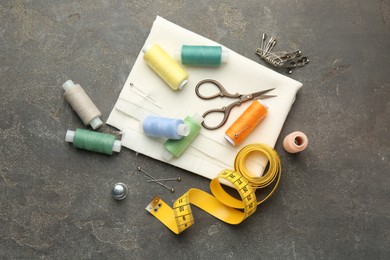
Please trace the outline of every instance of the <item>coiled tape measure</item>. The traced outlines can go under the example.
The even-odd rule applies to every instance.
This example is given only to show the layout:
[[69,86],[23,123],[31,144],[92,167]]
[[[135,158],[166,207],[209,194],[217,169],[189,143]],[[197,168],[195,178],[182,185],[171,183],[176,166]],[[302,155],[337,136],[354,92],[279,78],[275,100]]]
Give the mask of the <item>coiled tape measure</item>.
[[[179,234],[191,226],[194,222],[194,220],[190,204],[197,206],[215,217],[229,224],[238,224],[254,213],[259,205],[269,198],[275,191],[280,181],[281,173],[281,165],[279,156],[273,148],[263,144],[252,144],[246,146],[239,151],[235,160],[235,170],[224,170],[215,178],[211,180],[210,189],[213,195],[198,189],[193,188],[189,190],[175,201],[172,208],[156,195],[151,202],[145,209],[158,219],[174,233]],[[269,162],[268,169],[264,175],[260,177],[256,177],[249,173],[246,167],[246,160],[252,152],[259,152],[265,155]],[[262,200],[258,201],[255,194],[256,190],[267,186],[275,182],[275,184],[269,193]],[[233,197],[224,190],[221,184],[221,180],[227,181],[238,192],[240,199]]]

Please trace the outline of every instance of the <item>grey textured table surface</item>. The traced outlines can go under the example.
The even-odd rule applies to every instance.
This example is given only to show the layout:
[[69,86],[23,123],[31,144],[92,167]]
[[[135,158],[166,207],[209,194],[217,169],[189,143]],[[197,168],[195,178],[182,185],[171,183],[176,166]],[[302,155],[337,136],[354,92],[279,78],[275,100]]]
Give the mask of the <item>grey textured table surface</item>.
[[[389,157],[390,153],[389,129],[390,125],[390,4],[388,0],[272,1],[191,1],[187,0],[87,1],[40,1],[0,0],[0,7],[0,217],[0,258],[99,259],[149,259],[153,257],[171,259],[390,259]],[[75,149],[64,141],[65,130],[84,126],[63,97],[62,83],[70,78],[82,85],[97,104],[106,121],[157,14],[179,25],[218,42],[253,60],[263,63],[254,53],[264,32],[279,39],[275,51],[301,49],[311,60],[306,67],[295,70],[290,77],[304,83],[275,147],[282,159],[283,173],[281,184],[275,195],[258,209],[256,213],[238,226],[230,226],[195,208],[195,225],[177,237],[143,209],[157,193],[169,203],[191,187],[208,190],[209,180],[125,149],[119,154],[108,156]],[[310,143],[308,149],[300,154],[290,156],[282,148],[282,138],[296,129],[307,133]],[[156,176],[181,176],[184,181],[175,185],[175,194],[148,182],[134,169],[139,166]],[[129,186],[129,196],[119,203],[110,196],[111,186],[120,180]],[[113,128],[105,126],[100,131],[115,132]]]

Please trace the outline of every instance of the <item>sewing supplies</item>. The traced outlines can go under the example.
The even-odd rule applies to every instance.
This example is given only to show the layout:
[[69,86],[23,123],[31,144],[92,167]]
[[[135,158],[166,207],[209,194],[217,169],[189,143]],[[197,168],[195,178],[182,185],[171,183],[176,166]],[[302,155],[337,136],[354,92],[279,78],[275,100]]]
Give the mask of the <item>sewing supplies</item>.
[[191,117],[187,116],[184,120],[185,124],[189,126],[190,130],[189,134],[186,136],[178,140],[170,139],[166,140],[164,144],[164,149],[165,147],[164,154],[163,152],[162,156],[164,160],[169,161],[174,157],[178,158],[198,135],[200,133],[201,127],[201,122],[203,121],[203,117],[201,117],[197,114],[195,114]]
[[[206,79],[201,81],[196,85],[195,90],[197,96],[202,99],[207,100],[213,99],[219,97],[238,98],[239,100],[230,104],[219,109],[211,109],[205,112],[202,116],[204,119],[211,114],[222,113],[223,117],[220,123],[214,126],[210,126],[206,121],[206,120],[202,122],[203,127],[209,130],[214,130],[219,128],[223,126],[226,122],[229,116],[231,111],[235,106],[239,106],[243,103],[251,100],[262,99],[273,97],[277,97],[274,95],[266,95],[264,94],[271,91],[275,89],[273,88],[248,94],[242,94],[238,93],[232,94],[226,91],[226,90],[218,81],[210,79]],[[213,85],[218,88],[218,92],[212,95],[207,95],[201,94],[200,89],[202,85]]]
[[126,185],[123,183],[117,183],[113,186],[112,191],[112,196],[117,200],[121,200],[125,199],[128,193],[128,189]]
[[139,171],[143,173],[146,178],[148,178],[148,183],[149,181],[149,180],[160,185],[161,186],[169,190],[173,193],[174,193],[175,189],[170,187],[169,187],[163,183],[162,184],[161,180],[155,178],[145,171],[140,167],[137,167],[137,171]]
[[183,120],[164,117],[154,116],[148,116],[140,120],[140,126],[143,131],[147,136],[156,137],[161,137],[171,139],[180,139],[183,137],[188,135],[190,131],[189,127],[185,124]]
[[287,73],[291,74],[293,69],[304,66],[309,62],[308,56],[302,56],[302,51],[298,50],[290,52],[271,52],[276,44],[277,42],[276,38],[270,37],[268,43],[265,43],[266,38],[266,34],[264,32],[262,35],[261,47],[256,49],[255,53],[261,57],[265,61],[269,64],[277,68],[285,69]]
[[156,73],[174,90],[180,90],[187,84],[188,80],[188,73],[171,57],[158,45],[154,44],[155,45],[148,46],[143,49],[144,54],[143,58],[152,70]]
[[97,132],[78,128],[75,131],[69,130],[66,133],[65,141],[73,143],[73,147],[81,149],[111,155],[114,151],[119,153],[121,149],[121,141],[117,140],[114,135]]
[[[217,218],[229,224],[238,224],[254,213],[259,205],[267,200],[276,190],[280,181],[281,175],[281,164],[279,156],[274,149],[266,145],[260,144],[253,144],[242,149],[237,154],[235,166],[235,170],[225,170],[218,174],[218,176],[211,181],[210,188],[212,195],[201,190],[193,188],[189,190],[175,201],[172,208],[156,195],[146,208],[147,211],[159,220],[175,234],[179,234],[188,228],[194,223],[194,219],[190,205],[191,203]],[[268,171],[261,177],[253,177],[254,175],[248,172],[245,165],[248,155],[254,153],[260,153],[270,159],[268,165]],[[238,193],[241,199],[237,199],[225,191],[221,185],[221,181],[227,181]],[[274,182],[273,188],[260,201],[256,197],[255,190],[268,186]],[[243,176],[240,170],[244,170],[249,179]]]
[[190,45],[182,45],[180,51],[176,51],[175,55],[179,61],[180,60],[183,65],[213,67],[217,67],[224,63],[228,62],[229,56],[229,50],[223,50],[221,46],[212,46]]
[[254,100],[248,107],[236,120],[226,131],[224,136],[227,141],[234,146],[239,145],[255,128],[264,118],[267,114],[268,107],[260,100]]
[[308,139],[306,135],[302,132],[299,131],[295,131],[291,133],[284,138],[283,145],[285,150],[290,153],[297,153],[302,151],[305,150],[308,144]]
[[74,84],[73,80],[67,80],[62,86],[65,92],[64,97],[81,119],[85,125],[91,125],[92,129],[96,129],[103,124],[102,120],[100,118],[102,114],[96,106],[92,101],[84,90],[79,84]]

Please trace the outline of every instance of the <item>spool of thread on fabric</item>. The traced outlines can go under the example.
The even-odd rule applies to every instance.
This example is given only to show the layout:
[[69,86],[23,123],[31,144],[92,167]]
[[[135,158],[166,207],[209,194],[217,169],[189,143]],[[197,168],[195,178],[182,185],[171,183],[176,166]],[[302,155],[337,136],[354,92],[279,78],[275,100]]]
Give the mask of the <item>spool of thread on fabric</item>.
[[308,139],[306,135],[303,132],[297,131],[291,133],[284,138],[283,145],[285,150],[290,153],[297,153],[302,151],[305,150],[308,144]]
[[183,120],[163,117],[153,116],[148,116],[140,121],[140,125],[145,134],[152,137],[161,137],[171,139],[176,139],[176,140],[180,139],[184,136],[188,136],[190,131],[189,126],[185,124]]
[[266,116],[268,108],[261,100],[254,100],[249,106],[226,131],[224,136],[226,140],[234,146],[239,145],[255,128],[264,118]]
[[113,135],[97,132],[92,131],[78,128],[75,131],[69,130],[66,133],[65,141],[73,143],[73,147],[85,150],[111,155],[114,151],[119,153],[121,149],[121,141],[117,140],[115,136]]
[[79,84],[74,84],[73,80],[67,80],[62,86],[65,91],[64,96],[67,101],[78,115],[81,119],[85,125],[90,125],[93,129],[97,129],[99,127],[103,124],[102,120],[100,118],[102,114],[96,106],[92,101],[84,90]]
[[143,58],[148,65],[156,73],[174,90],[181,90],[188,82],[188,73],[170,56],[158,45],[154,44],[143,49],[144,54]]
[[195,114],[191,117],[187,116],[184,120],[185,124],[189,126],[190,131],[188,135],[184,137],[179,140],[168,139],[164,144],[164,148],[165,148],[163,155],[162,153],[163,158],[167,161],[169,161],[174,157],[179,158],[182,154],[196,137],[197,137],[200,132],[201,128],[201,122],[203,121],[203,117],[197,114]]
[[229,51],[223,50],[221,46],[213,46],[191,45],[183,45],[180,51],[176,55],[183,65],[197,66],[216,67],[220,66],[222,63],[226,63],[229,59]]

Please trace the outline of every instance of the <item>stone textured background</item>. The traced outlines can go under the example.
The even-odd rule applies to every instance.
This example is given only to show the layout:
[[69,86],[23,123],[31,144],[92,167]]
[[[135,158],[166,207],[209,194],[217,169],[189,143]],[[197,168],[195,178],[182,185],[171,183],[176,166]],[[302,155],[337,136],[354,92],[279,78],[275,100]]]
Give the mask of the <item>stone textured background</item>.
[[[130,1],[108,0],[63,1],[0,0],[0,259],[152,259],[302,259],[389,259],[390,255],[390,187],[390,133],[390,0],[268,1],[142,0]],[[265,65],[254,53],[264,32],[279,39],[275,51],[300,49],[311,59],[306,67],[294,71],[291,77],[303,83],[304,87],[300,91],[275,148],[282,158],[283,172],[281,184],[275,195],[266,203],[260,206],[255,214],[238,226],[230,226],[195,208],[195,225],[177,237],[143,209],[157,193],[169,203],[192,186],[208,190],[209,180],[125,149],[119,154],[108,156],[77,150],[63,141],[66,130],[84,126],[64,99],[61,84],[70,78],[81,84],[102,112],[106,121],[157,14],[186,28],[218,42],[253,60]],[[301,154],[289,155],[282,148],[283,137],[295,130],[301,130],[309,136],[309,148]],[[175,185],[175,194],[148,182],[135,170],[139,165],[155,177],[182,177],[183,181]],[[110,194],[111,186],[118,181],[126,183],[130,189],[128,198],[121,202],[114,201]],[[115,133],[115,129],[105,126],[100,131]]]

